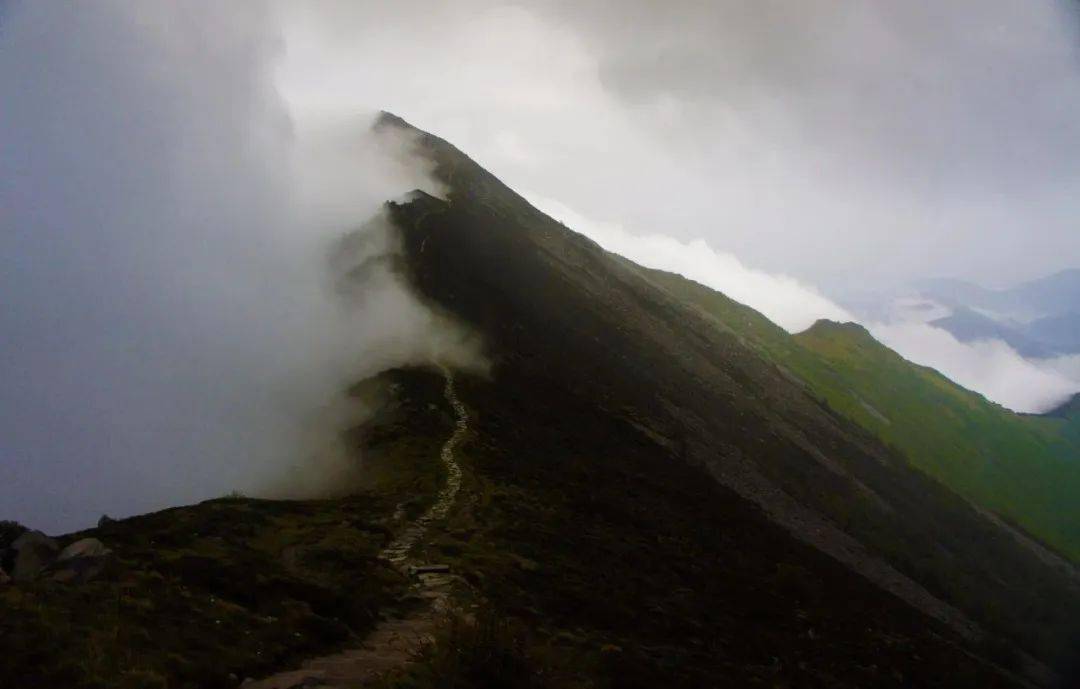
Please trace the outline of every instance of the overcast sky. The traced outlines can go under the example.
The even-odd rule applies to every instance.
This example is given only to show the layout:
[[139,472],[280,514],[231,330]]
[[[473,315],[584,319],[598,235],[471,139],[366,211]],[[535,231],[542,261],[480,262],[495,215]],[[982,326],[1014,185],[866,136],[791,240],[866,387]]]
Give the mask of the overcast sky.
[[[473,364],[472,347],[388,280],[375,299],[344,307],[327,291],[326,253],[341,233],[371,220],[382,200],[431,183],[422,166],[363,138],[370,113],[385,108],[454,143],[537,204],[616,251],[680,271],[750,304],[792,331],[820,317],[849,318],[837,295],[942,275],[998,286],[1080,265],[1080,46],[1076,5],[1057,0],[774,1],[453,2],[138,0],[10,0],[0,3],[0,419],[0,518],[15,517],[53,531],[87,525],[103,512],[130,513],[264,485],[267,478],[308,462],[289,441],[312,431],[310,419],[340,418],[326,409],[346,382],[379,366],[454,352]],[[910,356],[1016,409],[1041,409],[1077,388],[1075,360],[1040,369],[997,344],[965,346],[920,323],[871,324],[876,335]]]
[[[998,288],[1080,266],[1080,21],[1076,3],[1065,0],[970,0],[869,3],[858,0],[597,1],[543,0],[513,4],[467,0],[443,8],[424,2],[373,3],[325,0],[280,5],[285,51],[277,81],[294,112],[332,113],[367,107],[386,108],[456,144],[536,204],[608,248],[655,267],[681,272],[749,304],[790,330],[802,330],[818,318],[857,319],[843,304],[876,293],[889,294],[918,279],[951,276]],[[965,344],[899,310],[895,323],[864,320],[873,333],[905,355],[1015,410],[1046,411],[1080,389],[1075,363],[1031,362],[998,342]]]
[[1080,40],[1076,4],[1067,0],[913,0],[905,2],[730,0],[720,2],[627,0],[526,2],[511,5],[464,1],[442,8],[428,2],[373,3],[319,0],[285,5],[283,24],[287,52],[281,75],[287,96],[302,107],[384,107],[454,142],[515,186],[558,201],[596,220],[685,239],[703,238],[759,269],[783,272],[835,291],[936,276],[968,278],[994,287],[1080,265]]

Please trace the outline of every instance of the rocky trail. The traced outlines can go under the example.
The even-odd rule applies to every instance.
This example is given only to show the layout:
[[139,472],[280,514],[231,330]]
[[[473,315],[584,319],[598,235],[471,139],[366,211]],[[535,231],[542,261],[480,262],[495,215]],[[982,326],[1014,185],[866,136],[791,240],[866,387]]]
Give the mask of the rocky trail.
[[[440,616],[447,609],[450,597],[459,580],[446,565],[418,563],[411,554],[427,533],[429,526],[445,519],[456,500],[462,482],[462,470],[455,457],[455,449],[468,431],[468,412],[456,394],[453,374],[444,368],[445,384],[444,395],[456,415],[455,430],[442,446],[440,458],[446,468],[446,481],[432,505],[380,552],[380,557],[413,580],[408,597],[420,602],[405,615],[386,619],[378,623],[359,646],[335,654],[309,659],[298,669],[284,672],[259,680],[244,680],[243,689],[296,689],[302,687],[323,687],[350,688],[363,687],[408,664],[426,644],[431,642]],[[400,507],[395,515],[404,514]]]

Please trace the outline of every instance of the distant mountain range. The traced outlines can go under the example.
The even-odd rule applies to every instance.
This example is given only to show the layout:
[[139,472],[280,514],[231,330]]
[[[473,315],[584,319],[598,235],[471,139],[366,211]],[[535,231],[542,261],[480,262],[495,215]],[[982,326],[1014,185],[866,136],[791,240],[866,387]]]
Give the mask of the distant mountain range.
[[1076,310],[1080,304],[1080,269],[1071,269],[1002,290],[988,289],[970,282],[948,279],[929,280],[918,283],[917,287],[925,294],[951,306],[966,306],[998,312],[1009,315],[1026,315],[1036,317]]
[[919,283],[918,288],[922,296],[952,308],[953,314],[930,323],[948,331],[962,341],[997,339],[1004,341],[1025,357],[1043,358],[1080,353],[1080,270],[1072,269],[1004,290],[992,290],[967,282],[952,280],[933,280]]

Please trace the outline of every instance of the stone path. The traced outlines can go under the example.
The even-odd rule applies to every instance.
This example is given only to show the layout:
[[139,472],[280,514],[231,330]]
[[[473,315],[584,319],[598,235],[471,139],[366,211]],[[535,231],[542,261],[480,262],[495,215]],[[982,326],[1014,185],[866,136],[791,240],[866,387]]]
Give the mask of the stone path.
[[413,594],[424,602],[406,616],[382,621],[377,625],[360,646],[331,655],[310,659],[298,669],[281,673],[259,680],[247,680],[241,686],[245,689],[296,689],[302,687],[328,687],[340,689],[363,687],[391,672],[407,665],[426,644],[432,642],[440,615],[446,608],[457,578],[443,566],[424,566],[413,561],[410,554],[426,533],[430,524],[444,520],[455,501],[461,486],[462,472],[453,452],[468,431],[468,412],[457,396],[452,373],[443,368],[446,383],[443,394],[457,415],[455,429],[441,449],[441,460],[446,467],[447,479],[433,505],[380,553],[380,557],[414,579]]
[[449,439],[444,444],[441,451],[441,460],[447,469],[447,479],[434,504],[380,553],[380,557],[386,560],[400,569],[406,565],[409,553],[426,531],[429,524],[444,519],[455,500],[461,484],[462,471],[454,456],[454,450],[468,430],[468,415],[464,406],[457,397],[452,374],[444,368],[446,383],[444,390],[444,396],[454,409],[456,417],[456,427]]

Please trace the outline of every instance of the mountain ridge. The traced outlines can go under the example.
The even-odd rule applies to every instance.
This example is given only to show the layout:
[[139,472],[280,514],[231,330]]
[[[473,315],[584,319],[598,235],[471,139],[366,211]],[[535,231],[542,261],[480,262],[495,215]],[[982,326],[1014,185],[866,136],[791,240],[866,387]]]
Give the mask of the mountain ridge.
[[[763,355],[735,328],[723,326],[654,282],[655,274],[608,252],[547,217],[450,144],[428,134],[419,134],[420,152],[431,160],[437,177],[449,188],[446,201],[431,199],[391,206],[391,216],[403,233],[416,288],[427,299],[479,330],[490,348],[496,377],[508,367],[561,381],[574,393],[638,425],[680,460],[705,468],[719,481],[749,499],[801,537],[854,566],[886,586],[887,576],[867,574],[889,560],[948,599],[969,597],[963,606],[974,610],[990,601],[975,591],[991,586],[982,575],[983,547],[1036,578],[1057,579],[1062,601],[1070,599],[1068,578],[1032,562],[1015,539],[935,483],[912,471],[903,457],[844,416],[834,412],[806,386],[793,381],[783,366]],[[930,514],[938,515],[969,536],[950,541],[950,573],[945,581],[930,573],[939,566],[921,562],[917,553],[932,551]],[[845,542],[861,549],[860,537],[872,546],[857,556],[845,552]],[[923,587],[889,589],[910,597]],[[1029,630],[1048,642],[1055,632]],[[1012,598],[1020,589],[1009,587],[998,594]],[[896,523],[895,512],[905,514],[907,523]],[[1055,617],[1054,605],[1037,604]],[[949,618],[950,605],[935,613]]]
[[[388,262],[427,305],[481,337],[490,371],[448,373],[436,363],[393,370],[350,386],[347,394],[372,403],[376,415],[343,435],[352,457],[363,462],[362,479],[345,498],[298,502],[255,500],[239,496],[116,521],[59,540],[97,537],[116,555],[99,578],[78,587],[44,578],[0,586],[0,677],[17,677],[27,687],[232,689],[250,675],[296,688],[327,680],[342,658],[380,658],[387,630],[414,620],[430,640],[394,657],[377,682],[387,689],[439,686],[549,689],[735,686],[864,687],[1050,687],[1063,681],[1043,661],[1068,673],[1080,609],[1080,588],[1055,563],[1035,557],[1010,529],[909,463],[910,459],[833,404],[806,376],[806,362],[828,362],[752,309],[680,276],[649,270],[607,251],[543,214],[452,145],[386,115],[376,126],[405,127],[445,188],[444,199],[420,191],[385,208],[400,237],[403,255]],[[859,352],[874,340],[859,325],[822,322],[812,336]],[[435,605],[423,578],[435,572],[454,588]],[[362,292],[370,272],[341,266],[348,290]],[[387,562],[429,563],[422,575]]]

